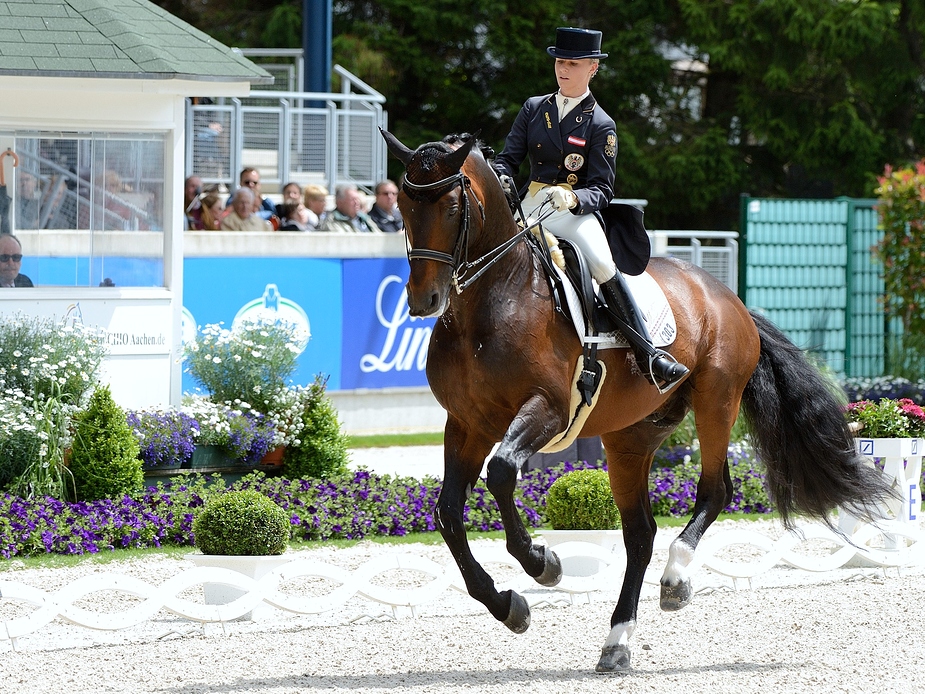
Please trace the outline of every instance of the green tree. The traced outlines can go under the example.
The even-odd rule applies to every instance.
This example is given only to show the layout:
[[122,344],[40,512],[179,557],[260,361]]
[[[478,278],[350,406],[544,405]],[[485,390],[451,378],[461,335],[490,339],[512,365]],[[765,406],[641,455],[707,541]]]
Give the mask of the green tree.
[[[608,0],[568,2],[561,0],[341,0],[333,5],[333,58],[385,95],[391,130],[410,147],[454,132],[475,131],[491,146],[498,148],[526,97],[556,90],[551,59],[544,53],[560,25],[600,28],[608,57],[591,87],[601,104],[616,121],[619,140],[617,196],[648,199],[647,225],[652,228],[736,228],[739,194],[797,197],[868,196],[884,163],[919,159],[925,146],[925,5],[919,0],[763,0]],[[161,0],[161,5],[224,42],[236,46],[290,46],[301,6],[289,0],[246,5],[240,0]],[[391,159],[393,177],[401,166]]]

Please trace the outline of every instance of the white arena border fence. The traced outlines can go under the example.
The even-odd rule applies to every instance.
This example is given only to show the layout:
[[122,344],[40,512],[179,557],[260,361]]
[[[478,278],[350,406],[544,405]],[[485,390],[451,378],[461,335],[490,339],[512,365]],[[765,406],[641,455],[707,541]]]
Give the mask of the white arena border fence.
[[[341,609],[356,596],[391,608],[391,617],[398,617],[397,608],[409,608],[413,618],[420,606],[439,600],[448,591],[467,592],[455,563],[443,566],[427,558],[406,554],[376,556],[352,571],[322,562],[294,559],[277,566],[257,580],[232,569],[200,566],[184,571],[158,585],[120,574],[97,574],[83,577],[53,593],[12,581],[0,581],[0,601],[17,601],[37,608],[26,616],[0,622],[0,641],[9,640],[15,650],[17,638],[39,631],[57,618],[85,628],[112,631],[136,626],[154,618],[162,609],[187,620],[204,624],[249,619],[253,610],[265,604],[284,611],[304,615],[317,615]],[[840,536],[821,524],[805,524],[777,539],[754,531],[737,528],[706,535],[698,548],[690,568],[691,574],[702,568],[732,579],[734,590],[743,579],[751,588],[751,579],[781,564],[808,572],[825,572],[852,566],[894,568],[925,565],[925,547],[917,524],[888,520],[875,526],[859,523],[850,538]],[[519,573],[517,577],[497,586],[499,590],[512,589],[522,593],[531,605],[574,602],[577,595],[589,601],[591,592],[618,590],[626,564],[621,540],[611,550],[582,540],[560,543],[554,548],[562,560],[597,560],[601,570],[588,576],[564,575],[559,585],[551,589],[539,587],[502,547],[474,548],[475,557],[483,564],[504,565]],[[100,591],[124,592],[142,599],[137,605],[122,612],[100,613],[75,606],[80,600]],[[288,580],[315,577],[335,583],[338,587],[323,595],[290,595],[279,589]],[[203,604],[177,596],[201,584],[207,596],[210,588],[229,587],[240,596],[225,604]],[[374,579],[395,570],[419,572],[432,580],[413,588],[387,587]],[[800,544],[823,540],[830,552],[800,553]],[[720,558],[724,551],[734,547],[748,558],[743,561]],[[655,550],[667,550],[672,537],[657,538]],[[652,568],[646,575],[646,583],[657,585],[659,578]],[[372,619],[383,617],[383,613],[363,615]]]

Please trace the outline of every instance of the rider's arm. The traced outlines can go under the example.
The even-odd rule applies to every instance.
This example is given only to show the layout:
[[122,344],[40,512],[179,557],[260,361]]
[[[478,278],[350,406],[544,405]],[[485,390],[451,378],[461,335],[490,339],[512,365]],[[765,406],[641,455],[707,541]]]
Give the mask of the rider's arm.
[[573,214],[580,215],[588,214],[607,207],[613,196],[615,174],[617,145],[614,122],[609,117],[602,122],[594,124],[588,150],[588,179],[585,187],[574,190],[579,202],[571,211]]

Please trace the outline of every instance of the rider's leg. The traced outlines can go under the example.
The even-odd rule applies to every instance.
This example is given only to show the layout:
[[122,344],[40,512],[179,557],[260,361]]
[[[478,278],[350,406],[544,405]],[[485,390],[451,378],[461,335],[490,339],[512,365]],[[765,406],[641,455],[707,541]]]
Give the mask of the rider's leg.
[[[654,347],[643,319],[622,275],[617,271],[604,231],[595,215],[575,215],[568,211],[554,213],[543,224],[557,236],[573,241],[587,260],[591,274],[600,286],[608,309],[617,319],[627,323],[631,330],[624,335],[630,343],[642,371],[649,376],[663,389],[670,387],[688,374],[688,369],[667,353]],[[533,197],[528,196],[524,201],[525,212],[529,214],[545,197],[541,190]]]
[[633,348],[637,360],[644,371],[648,370],[661,388],[665,389],[675,384],[688,374],[689,370],[667,353],[654,347],[641,314],[621,273],[615,272],[613,276],[600,286],[609,311],[627,323],[631,330],[623,332]]

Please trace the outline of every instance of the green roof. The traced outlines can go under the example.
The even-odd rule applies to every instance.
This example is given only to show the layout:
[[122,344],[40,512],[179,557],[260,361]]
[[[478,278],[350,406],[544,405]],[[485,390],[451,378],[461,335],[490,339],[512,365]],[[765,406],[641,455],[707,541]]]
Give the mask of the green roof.
[[0,76],[102,77],[136,79],[186,79],[200,81],[271,83],[273,79],[269,73],[226,46],[147,0],[0,0]]

